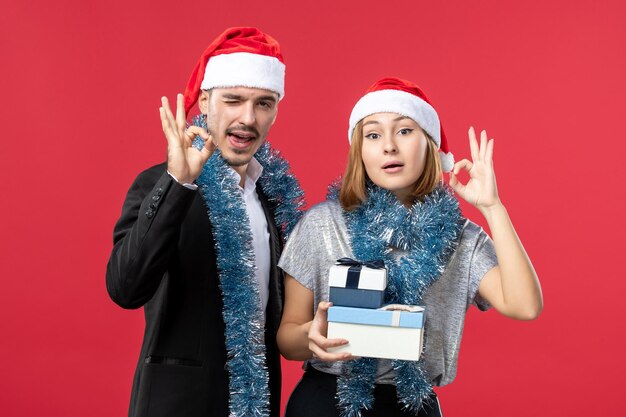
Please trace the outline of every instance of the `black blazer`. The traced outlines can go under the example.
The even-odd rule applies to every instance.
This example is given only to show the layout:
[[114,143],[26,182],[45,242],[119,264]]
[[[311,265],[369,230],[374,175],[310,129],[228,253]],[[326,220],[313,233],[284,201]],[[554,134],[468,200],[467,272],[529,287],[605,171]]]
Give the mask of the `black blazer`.
[[[111,298],[121,307],[132,309],[144,306],[146,325],[143,343],[133,383],[129,413],[129,417],[186,416],[229,416],[229,376],[225,366],[227,359],[224,339],[223,302],[216,264],[216,256],[207,209],[200,194],[177,183],[166,173],[166,164],[161,164],[142,172],[136,179],[129,190],[119,219],[114,229],[114,247],[107,266],[106,283]],[[269,374],[271,416],[279,416],[281,379],[279,350],[276,345],[276,334],[281,317],[283,302],[283,274],[276,266],[283,245],[273,219],[272,208],[258,186],[257,191],[264,208],[269,227],[271,260],[269,301],[266,312],[266,358]]]

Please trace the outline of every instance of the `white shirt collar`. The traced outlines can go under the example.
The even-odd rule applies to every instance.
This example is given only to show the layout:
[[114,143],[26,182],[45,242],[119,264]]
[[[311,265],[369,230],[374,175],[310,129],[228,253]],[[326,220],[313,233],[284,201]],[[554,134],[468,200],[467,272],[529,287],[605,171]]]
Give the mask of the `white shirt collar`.
[[[247,167],[246,174],[246,178],[244,183],[244,187],[239,186],[245,194],[255,191],[257,181],[260,177],[262,175],[263,169],[262,165],[253,157],[249,162]],[[230,167],[234,177],[239,185],[241,181],[241,177],[237,171]]]

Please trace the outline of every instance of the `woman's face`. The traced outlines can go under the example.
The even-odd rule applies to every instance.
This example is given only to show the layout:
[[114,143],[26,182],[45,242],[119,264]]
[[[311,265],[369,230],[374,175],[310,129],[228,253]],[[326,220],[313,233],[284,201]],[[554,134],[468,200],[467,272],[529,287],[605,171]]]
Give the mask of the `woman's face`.
[[362,146],[362,159],[368,176],[376,185],[391,191],[403,202],[407,202],[415,186],[424,169],[428,138],[418,124],[410,118],[394,113],[377,113],[367,117],[362,120],[363,141]]

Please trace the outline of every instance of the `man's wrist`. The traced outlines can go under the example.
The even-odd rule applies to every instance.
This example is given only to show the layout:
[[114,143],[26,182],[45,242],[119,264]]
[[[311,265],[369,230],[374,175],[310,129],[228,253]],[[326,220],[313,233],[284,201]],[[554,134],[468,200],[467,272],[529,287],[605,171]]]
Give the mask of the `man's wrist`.
[[199,187],[195,184],[192,183],[194,182],[187,182],[181,181],[174,175],[168,170],[167,172],[173,180],[182,185],[182,186],[191,190],[195,190]]

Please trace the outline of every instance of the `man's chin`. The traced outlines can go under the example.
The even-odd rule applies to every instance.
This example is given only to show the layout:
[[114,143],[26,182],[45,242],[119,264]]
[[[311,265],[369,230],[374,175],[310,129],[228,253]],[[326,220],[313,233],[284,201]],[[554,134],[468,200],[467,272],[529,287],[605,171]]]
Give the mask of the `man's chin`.
[[234,167],[243,166],[248,164],[252,158],[253,155],[245,154],[246,155],[238,154],[234,154],[228,153],[230,154],[226,155],[222,152],[222,156],[227,163],[231,166]]

